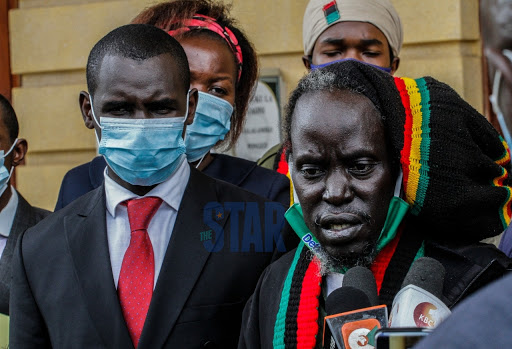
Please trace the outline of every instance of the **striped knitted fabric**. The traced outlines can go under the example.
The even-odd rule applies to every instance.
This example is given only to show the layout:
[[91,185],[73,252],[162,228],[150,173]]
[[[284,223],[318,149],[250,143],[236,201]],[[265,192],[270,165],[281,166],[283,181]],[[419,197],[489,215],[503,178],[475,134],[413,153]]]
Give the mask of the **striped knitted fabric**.
[[319,263],[316,258],[312,258],[310,252],[301,241],[298,247],[284,283],[280,304],[274,328],[274,332],[273,347],[277,349],[294,348],[314,348],[316,341],[316,335],[318,331],[318,310],[319,302],[318,298],[321,290],[321,277],[319,271]]
[[432,226],[432,237],[440,241],[476,242],[482,239],[497,235],[507,227],[511,219],[510,156],[508,146],[484,117],[463,100],[448,86],[428,77],[416,79],[402,77],[393,79],[404,110],[405,120],[398,120],[401,124],[392,127],[403,127],[403,145],[400,151],[400,162],[403,173],[403,189],[405,193],[405,199],[411,206],[411,212],[416,218],[418,224]]
[[[273,348],[278,349],[310,349],[315,347],[319,328],[318,324],[319,318],[319,298],[321,291],[321,283],[322,279],[320,275],[319,261],[316,257],[312,257],[310,250],[301,242],[297,249],[285,280],[274,327]],[[400,239],[400,233],[394,239],[389,242],[379,254],[372,265],[371,269],[377,281],[379,293],[382,285],[382,281]]]
[[398,89],[405,110],[404,141],[400,162],[402,166],[403,176],[403,187],[408,203],[413,204],[411,213],[418,214],[423,206],[424,201],[429,180],[429,175],[430,125],[429,95],[424,79],[415,80],[407,78],[395,78],[395,83]]

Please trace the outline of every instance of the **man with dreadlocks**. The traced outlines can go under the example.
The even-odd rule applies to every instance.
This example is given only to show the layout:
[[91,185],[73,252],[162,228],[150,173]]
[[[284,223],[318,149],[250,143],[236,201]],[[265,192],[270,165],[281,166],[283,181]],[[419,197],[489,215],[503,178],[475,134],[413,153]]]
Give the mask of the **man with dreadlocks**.
[[344,272],[357,264],[370,268],[376,280],[380,303],[390,306],[414,260],[424,256],[432,257],[441,262],[446,270],[442,300],[450,308],[477,289],[504,274],[511,261],[492,245],[478,243],[482,239],[500,234],[511,220],[510,156],[506,144],[491,125],[450,87],[430,77],[416,79],[396,78],[368,65],[353,61],[345,61],[319,69],[304,77],[292,94],[286,110],[284,124],[293,182],[300,201],[287,211],[286,218],[299,237],[313,237],[315,243],[300,243],[298,248],[284,256],[265,270],[252,297],[245,307],[239,348],[313,348],[321,346],[325,299],[332,290],[341,286]]

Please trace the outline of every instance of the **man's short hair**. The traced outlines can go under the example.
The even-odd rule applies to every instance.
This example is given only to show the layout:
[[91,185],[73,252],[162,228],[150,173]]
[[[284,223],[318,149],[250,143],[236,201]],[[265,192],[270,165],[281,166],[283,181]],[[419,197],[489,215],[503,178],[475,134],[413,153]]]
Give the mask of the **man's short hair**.
[[86,74],[89,93],[93,95],[97,87],[99,71],[104,57],[108,55],[122,57],[131,59],[141,61],[164,54],[169,54],[173,57],[183,85],[188,91],[190,84],[190,72],[187,57],[182,47],[177,41],[164,31],[151,25],[139,24],[129,24],[113,30],[96,43],[89,55]]
[[7,128],[9,135],[11,143],[15,141],[18,136],[19,132],[19,126],[16,114],[12,106],[5,96],[0,94],[0,116],[2,120]]

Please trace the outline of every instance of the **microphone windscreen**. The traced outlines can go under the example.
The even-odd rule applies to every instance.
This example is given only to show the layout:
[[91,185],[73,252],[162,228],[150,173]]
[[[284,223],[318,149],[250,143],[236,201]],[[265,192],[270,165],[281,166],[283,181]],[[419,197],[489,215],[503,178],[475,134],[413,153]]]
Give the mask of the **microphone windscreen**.
[[347,287],[343,286],[333,291],[327,298],[325,303],[325,307],[327,315],[333,315],[364,308],[370,307],[372,306],[366,294],[362,290],[352,287]]
[[378,296],[376,282],[372,272],[367,268],[361,266],[357,266],[347,270],[343,279],[342,287],[350,286],[362,290],[367,296],[372,306],[378,305]]
[[418,259],[413,263],[402,284],[402,288],[411,284],[421,288],[430,293],[438,298],[442,297],[443,286],[445,274],[445,269],[439,261],[429,257],[423,257]]

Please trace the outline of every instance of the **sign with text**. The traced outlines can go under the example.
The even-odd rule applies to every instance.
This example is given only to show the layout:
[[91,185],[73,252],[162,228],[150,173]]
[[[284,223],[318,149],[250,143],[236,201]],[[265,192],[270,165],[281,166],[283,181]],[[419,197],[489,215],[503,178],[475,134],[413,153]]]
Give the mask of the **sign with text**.
[[259,81],[255,95],[249,105],[246,119],[246,123],[234,150],[235,156],[255,161],[261,157],[269,148],[281,142],[280,131],[280,114],[278,101],[273,91],[265,82]]

